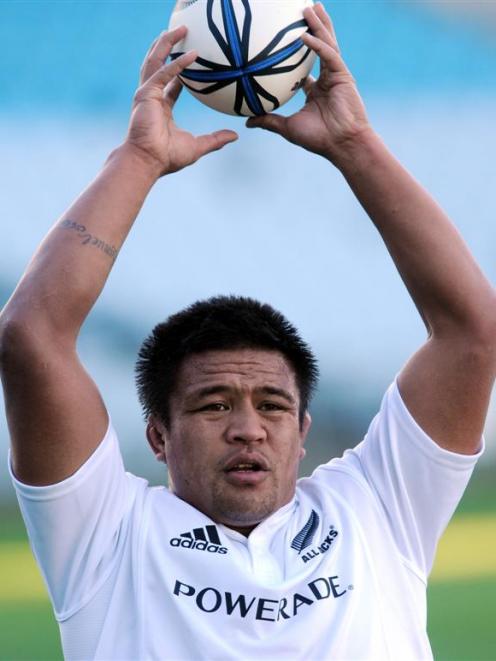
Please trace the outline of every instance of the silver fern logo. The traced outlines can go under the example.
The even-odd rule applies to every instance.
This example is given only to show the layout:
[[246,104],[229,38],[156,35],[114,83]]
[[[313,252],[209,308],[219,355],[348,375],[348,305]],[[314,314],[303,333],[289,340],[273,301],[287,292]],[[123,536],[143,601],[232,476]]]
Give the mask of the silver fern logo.
[[294,538],[291,543],[291,548],[297,551],[301,560],[306,563],[321,555],[325,554],[337,540],[339,534],[334,525],[330,525],[327,533],[324,539],[318,545],[313,545],[313,540],[316,532],[319,525],[320,519],[319,515],[313,509],[305,525]]
[[310,516],[307,522],[304,526],[294,538],[291,543],[291,547],[300,554],[306,548],[311,545],[320,520],[319,515],[312,509]]

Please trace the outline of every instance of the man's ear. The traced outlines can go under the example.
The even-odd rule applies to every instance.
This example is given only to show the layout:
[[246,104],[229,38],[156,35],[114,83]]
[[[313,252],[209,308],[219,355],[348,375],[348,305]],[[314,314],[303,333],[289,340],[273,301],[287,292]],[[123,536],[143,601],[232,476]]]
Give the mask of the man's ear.
[[300,456],[300,460],[302,460],[306,453],[306,449],[304,448],[304,444],[306,440],[312,421],[311,417],[308,411],[305,414],[301,430],[301,441]]
[[164,424],[153,414],[149,416],[146,431],[146,436],[149,444],[154,454],[157,461],[167,463],[166,459],[165,444],[167,433]]

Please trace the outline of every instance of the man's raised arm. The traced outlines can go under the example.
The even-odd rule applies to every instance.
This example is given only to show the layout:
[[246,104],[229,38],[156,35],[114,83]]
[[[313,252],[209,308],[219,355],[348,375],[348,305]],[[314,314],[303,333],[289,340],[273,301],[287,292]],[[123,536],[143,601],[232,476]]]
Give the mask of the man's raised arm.
[[142,67],[140,85],[135,97],[128,135],[124,143],[110,155],[103,169],[94,181],[54,226],[42,243],[0,317],[0,366],[12,446],[13,469],[19,480],[36,485],[54,483],[71,475],[90,455],[103,437],[108,423],[106,411],[97,388],[80,363],[76,351],[76,341],[81,326],[102,290],[115,259],[150,189],[160,176],[179,170],[238,137],[235,133],[227,130],[196,137],[178,128],[173,122],[172,109],[181,89],[177,74],[195,59],[195,52],[186,53],[173,63],[164,65],[173,45],[185,36],[186,28],[179,28],[169,33],[163,33],[152,45]]
[[470,455],[478,450],[490,395],[496,373],[496,293],[481,272],[459,234],[443,212],[427,193],[394,158],[371,128],[353,79],[341,57],[332,24],[322,5],[304,11],[312,34],[302,35],[303,40],[320,56],[321,69],[318,81],[309,80],[305,88],[307,99],[302,111],[286,118],[274,115],[248,120],[248,127],[260,127],[276,132],[291,141],[325,157],[338,167],[380,233],[427,327],[428,340],[403,368],[399,378],[399,388],[409,410],[421,427],[443,448]]

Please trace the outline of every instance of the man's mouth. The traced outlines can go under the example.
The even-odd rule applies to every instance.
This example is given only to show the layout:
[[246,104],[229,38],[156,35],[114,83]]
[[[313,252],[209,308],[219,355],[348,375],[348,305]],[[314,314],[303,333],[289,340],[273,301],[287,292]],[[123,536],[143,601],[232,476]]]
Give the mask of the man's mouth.
[[251,472],[266,471],[270,470],[269,462],[263,454],[259,452],[238,451],[224,462],[222,468],[224,472],[241,471],[249,471]]
[[240,462],[225,470],[225,472],[256,472],[264,470],[261,465],[257,462]]
[[223,469],[227,481],[233,485],[242,486],[247,486],[259,484],[268,476],[270,469],[267,460],[260,455],[252,458],[242,457],[234,457],[227,462]]

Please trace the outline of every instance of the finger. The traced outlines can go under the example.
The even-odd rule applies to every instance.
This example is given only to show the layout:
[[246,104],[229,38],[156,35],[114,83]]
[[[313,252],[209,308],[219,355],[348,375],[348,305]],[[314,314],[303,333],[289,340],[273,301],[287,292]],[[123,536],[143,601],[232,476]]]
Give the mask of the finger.
[[273,113],[255,117],[251,117],[247,120],[246,125],[247,128],[261,128],[280,135],[284,135],[286,123],[286,118],[277,114]]
[[175,77],[171,82],[166,85],[164,92],[164,99],[172,108],[177,100],[183,88],[183,86],[179,78]]
[[142,64],[140,71],[140,84],[143,84],[153,73],[153,53],[156,46],[159,41],[164,33],[161,33],[153,42],[147,52]]
[[187,32],[187,28],[183,25],[173,30],[163,32],[154,42],[148,52],[142,65],[140,75],[140,84],[144,83],[157,71],[161,68],[166,60],[175,44],[176,44],[184,38]]
[[331,19],[329,15],[326,11],[324,5],[320,2],[314,6],[315,12],[323,24],[326,28],[331,34],[334,41],[338,46],[337,38],[333,24]]
[[185,53],[172,62],[165,64],[152,75],[140,89],[138,96],[146,96],[151,93],[158,93],[162,95],[166,86],[187,67],[194,62],[197,56],[197,52],[193,50]]
[[145,56],[145,60],[149,57],[160,38],[163,33],[162,33],[157,37],[155,38],[148,50]]
[[310,7],[304,10],[304,17],[310,29],[310,33],[328,44],[334,46],[337,50],[337,43],[332,33],[325,25],[318,15],[313,7]]
[[235,131],[229,130],[221,130],[209,134],[205,134],[197,137],[196,141],[197,147],[197,158],[201,158],[202,156],[222,148],[228,144],[237,140],[239,136]]
[[182,25],[169,31],[165,31],[161,34],[154,47],[150,55],[152,58],[157,60],[164,64],[172,48],[178,43],[185,38],[188,30],[186,26]]
[[330,72],[348,73],[347,67],[339,53],[335,48],[314,36],[307,33],[304,33],[300,36],[304,43],[308,46],[319,56],[321,63],[321,73],[322,71],[322,65],[326,66]]

